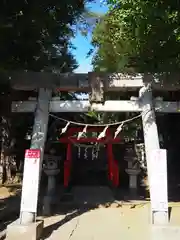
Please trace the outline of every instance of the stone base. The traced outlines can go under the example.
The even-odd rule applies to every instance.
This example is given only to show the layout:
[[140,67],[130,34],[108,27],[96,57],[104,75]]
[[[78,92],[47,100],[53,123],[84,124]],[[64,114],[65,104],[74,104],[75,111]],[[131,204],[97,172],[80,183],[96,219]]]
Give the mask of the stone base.
[[52,201],[52,197],[48,196],[45,196],[43,202],[43,215],[46,216],[50,216],[51,214],[51,209]]
[[130,199],[134,200],[132,199],[138,199],[138,189],[136,188],[129,188],[129,195]]
[[157,226],[163,225],[167,225],[169,221],[169,215],[168,211],[160,212],[162,211],[156,212],[158,211],[153,211],[152,214],[152,223],[155,225],[159,225]]
[[19,224],[19,219],[9,225],[7,227],[6,239],[9,240],[18,240],[22,239],[29,240],[39,240],[43,231],[44,221],[42,220],[37,221],[37,222],[26,225],[23,225]]
[[151,240],[179,240],[180,238],[180,227],[178,226],[173,226],[167,225],[165,226],[152,226],[151,231]]

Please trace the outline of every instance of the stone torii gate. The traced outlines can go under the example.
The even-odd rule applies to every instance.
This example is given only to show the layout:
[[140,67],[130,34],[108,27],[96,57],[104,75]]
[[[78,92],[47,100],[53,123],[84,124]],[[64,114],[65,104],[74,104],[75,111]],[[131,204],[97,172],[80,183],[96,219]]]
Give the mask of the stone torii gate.
[[[31,149],[40,149],[40,170],[42,165],[45,144],[48,124],[49,112],[78,112],[76,113],[88,112],[90,108],[98,112],[142,112],[142,118],[146,155],[149,179],[151,178],[151,151],[160,149],[157,126],[154,112],[167,113],[179,112],[180,107],[180,103],[176,102],[168,102],[161,100],[154,100],[152,96],[152,89],[160,91],[180,90],[180,85],[166,84],[172,76],[164,77],[161,77],[157,83],[152,75],[144,75],[138,74],[134,76],[119,74],[99,74],[95,73],[81,74],[62,74],[58,75],[49,73],[17,72],[11,74],[9,80],[12,88],[22,90],[32,90],[37,89],[39,93],[37,100],[21,101],[12,102],[12,112],[35,112],[35,117],[34,121],[33,134],[31,144]],[[63,91],[68,91],[91,92],[91,101],[84,101],[80,100],[76,101],[59,101],[52,99],[52,90],[56,90]],[[112,91],[135,91],[139,91],[139,97],[135,98],[132,100],[111,100],[102,102],[102,94],[100,97],[97,93]],[[164,211],[160,211],[152,212],[153,223],[157,223],[166,224],[168,221],[168,213],[166,208]],[[35,212],[27,212],[21,210],[21,224],[32,224],[35,220]],[[156,186],[150,182],[150,196]],[[180,75],[176,76],[177,82],[179,82]],[[31,201],[33,197],[31,195],[29,201]],[[22,186],[24,190],[27,186]]]

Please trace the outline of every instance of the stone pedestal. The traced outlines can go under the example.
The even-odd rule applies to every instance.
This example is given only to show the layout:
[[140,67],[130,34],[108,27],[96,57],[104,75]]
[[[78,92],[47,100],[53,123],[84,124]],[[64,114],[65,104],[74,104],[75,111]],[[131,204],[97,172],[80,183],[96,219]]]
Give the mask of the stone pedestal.
[[20,223],[19,219],[14,222],[10,224],[7,226],[6,239],[9,240],[18,240],[22,239],[29,240],[36,240],[40,239],[43,231],[43,227],[44,223],[43,221],[37,221],[33,223],[27,224],[20,224]]
[[51,211],[51,207],[53,200],[54,194],[55,196],[54,192],[55,194],[56,181],[55,176],[61,171],[58,169],[45,169],[44,171],[48,177],[48,183],[46,197],[45,195],[44,199],[43,214],[46,215],[50,215]]
[[137,189],[137,177],[140,172],[140,170],[136,169],[126,169],[127,174],[128,172],[129,178],[129,188],[132,189]]
[[137,191],[138,186],[137,185],[137,180],[138,174],[139,174],[141,170],[139,169],[128,169],[130,168],[126,169],[126,171],[129,176],[129,188],[131,193],[136,193]]

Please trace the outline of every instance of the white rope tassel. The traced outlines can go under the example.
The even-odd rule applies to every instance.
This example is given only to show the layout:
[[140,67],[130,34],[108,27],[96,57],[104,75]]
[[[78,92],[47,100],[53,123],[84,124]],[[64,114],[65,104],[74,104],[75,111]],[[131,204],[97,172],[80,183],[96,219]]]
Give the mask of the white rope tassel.
[[120,125],[119,126],[116,130],[115,134],[114,135],[114,140],[116,138],[118,134],[122,131],[123,125],[125,123],[123,123]]
[[69,121],[63,129],[62,127],[61,134],[62,134],[66,132],[68,128],[68,127],[70,124],[70,123]]
[[83,130],[83,131],[78,133],[78,135],[77,139],[79,140],[82,136],[83,134],[87,132],[87,129],[88,125],[86,125]]
[[101,138],[105,137],[106,133],[106,129],[107,130],[109,126],[107,125],[99,135],[97,139],[101,139]]

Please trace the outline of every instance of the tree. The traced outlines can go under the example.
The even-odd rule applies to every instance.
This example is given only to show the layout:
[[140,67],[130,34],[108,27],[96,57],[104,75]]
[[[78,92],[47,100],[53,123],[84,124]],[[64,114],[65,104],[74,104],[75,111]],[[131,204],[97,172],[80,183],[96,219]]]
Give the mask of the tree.
[[[160,73],[179,72],[180,66],[180,57],[179,53],[180,49],[180,16],[179,9],[180,5],[178,1],[169,1],[139,0],[135,1],[129,0],[108,0],[109,6],[109,11],[101,22],[97,24],[93,37],[93,43],[96,49],[95,55],[93,61],[94,68],[96,71],[121,72],[143,72]],[[167,128],[167,124],[162,127]]]
[[[85,0],[36,0],[20,0],[17,2],[10,0],[3,0],[0,5],[0,71],[21,70],[43,71],[60,72],[72,72],[77,67],[77,63],[71,52],[72,46],[70,41],[74,34],[73,28],[79,21],[85,10]],[[12,144],[15,131],[11,113],[10,108],[12,97],[12,93],[9,85],[4,85],[1,78],[1,86],[0,99],[2,107],[6,102],[6,109],[1,109],[1,156],[0,165],[2,164],[4,168],[9,167],[9,162],[13,148]],[[0,172],[0,180],[2,180],[2,166]]]
[[92,63],[93,63],[94,69],[95,71],[122,72],[129,70],[127,66],[128,58],[129,54],[130,46],[129,42],[122,38],[119,38],[119,34],[121,30],[119,23],[116,22],[115,15],[115,11],[111,12],[108,12],[105,16],[101,18],[101,20],[96,26],[93,32],[92,43],[94,47],[94,55]]
[[[75,60],[70,52],[71,47],[70,38],[74,35],[72,28],[78,21],[85,8],[85,1],[81,0],[44,0],[46,1],[38,0],[19,0],[17,3],[11,0],[6,0],[1,2],[0,13],[0,50],[1,54],[0,59],[0,70],[19,69],[24,69],[37,71],[41,70],[45,70],[49,71],[50,66],[59,68],[63,71],[73,71],[71,66],[76,67],[76,63]],[[66,63],[62,68],[62,63],[66,62]]]
[[[155,72],[178,71],[180,66],[180,57],[179,53],[180,47],[180,29],[179,25],[180,21],[179,2],[165,1],[137,0],[139,1],[123,0],[108,0],[109,5],[110,7],[105,19],[96,28],[94,35],[94,40],[95,44],[98,48],[97,53],[94,59],[94,66],[98,67],[100,63],[106,65],[105,68],[109,68],[108,64],[114,60],[116,70],[129,70],[129,68],[139,72]],[[105,28],[106,34],[102,34]]]

